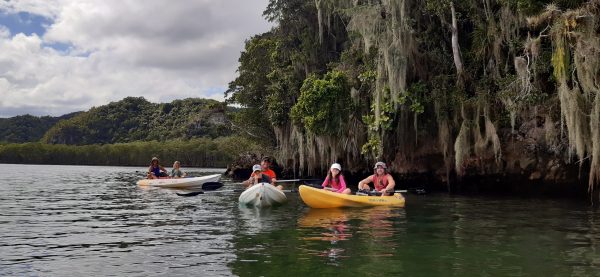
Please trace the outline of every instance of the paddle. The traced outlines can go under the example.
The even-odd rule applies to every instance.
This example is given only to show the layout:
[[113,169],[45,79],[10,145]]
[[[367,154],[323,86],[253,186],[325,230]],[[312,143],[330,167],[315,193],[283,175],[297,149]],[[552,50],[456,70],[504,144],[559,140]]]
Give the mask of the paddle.
[[320,181],[320,179],[288,179],[284,180],[277,180],[276,183],[283,183],[292,182],[311,181],[315,182],[313,181]]
[[[425,189],[421,188],[409,188],[411,189],[403,190],[395,190],[394,193],[406,193],[410,191],[412,193],[414,193],[418,195],[422,195],[427,193]],[[367,191],[369,192],[362,191],[358,191],[357,190],[356,195],[367,196],[381,196],[381,192],[375,191]]]
[[184,193],[175,193],[179,196],[189,197],[190,196],[195,196],[199,194],[204,194],[204,191],[192,191],[194,192]]
[[210,191],[194,191],[186,193],[175,193],[179,196],[187,197],[194,196],[201,194],[219,193],[222,192],[241,192],[245,190],[241,189],[230,189],[232,190],[228,190]]
[[[187,197],[194,196],[201,194],[219,193],[224,192],[242,192],[246,190],[244,189],[227,189],[229,190],[225,190],[205,191],[194,191],[186,193],[175,193],[179,196]],[[282,190],[282,192],[289,192],[287,193],[293,192],[297,192],[299,191],[294,189],[292,190]]]
[[[202,190],[206,191],[210,191],[219,189],[219,188],[223,187],[223,183],[219,182],[207,182],[202,184]],[[277,180],[276,183],[297,182],[302,181],[310,181],[319,180],[317,179],[294,179],[290,180]],[[306,183],[306,185],[317,187],[317,185],[313,183]],[[244,183],[235,183],[231,185],[241,185]]]
[[223,187],[224,184],[220,182],[206,182],[202,184],[202,190],[205,191],[211,191],[216,190],[222,187]]

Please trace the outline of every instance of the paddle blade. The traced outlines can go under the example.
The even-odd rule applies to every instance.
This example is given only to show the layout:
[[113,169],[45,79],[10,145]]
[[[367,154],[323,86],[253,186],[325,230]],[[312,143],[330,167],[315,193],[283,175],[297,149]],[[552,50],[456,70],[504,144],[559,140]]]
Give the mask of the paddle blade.
[[207,182],[202,184],[202,190],[207,191],[216,190],[222,187],[223,187],[223,183],[217,182]]
[[195,192],[183,193],[175,193],[179,196],[182,196],[187,197],[194,196],[199,194],[203,194],[205,192],[201,191],[193,191]]
[[308,181],[304,181],[304,185],[319,189],[321,189],[323,188],[321,184],[322,184],[322,181],[320,180],[312,180]]
[[427,191],[426,190],[421,188],[422,189],[416,189],[415,188],[414,193],[418,195],[423,195],[427,194]]

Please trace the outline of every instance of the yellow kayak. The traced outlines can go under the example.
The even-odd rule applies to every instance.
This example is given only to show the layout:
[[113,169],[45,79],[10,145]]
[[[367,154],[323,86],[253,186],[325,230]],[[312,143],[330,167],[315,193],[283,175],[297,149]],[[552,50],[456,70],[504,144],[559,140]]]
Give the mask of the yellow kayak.
[[327,190],[314,188],[308,186],[302,185],[298,187],[300,195],[305,204],[313,208],[328,208],[351,207],[382,206],[391,206],[404,207],[405,203],[405,199],[400,193],[396,193],[392,196],[369,196],[349,195],[333,192]]

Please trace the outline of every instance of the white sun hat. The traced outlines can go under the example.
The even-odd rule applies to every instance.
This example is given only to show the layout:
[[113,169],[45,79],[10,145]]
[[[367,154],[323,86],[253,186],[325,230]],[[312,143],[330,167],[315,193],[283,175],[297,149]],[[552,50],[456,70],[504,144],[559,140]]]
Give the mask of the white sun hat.
[[374,167],[374,169],[378,169],[376,168],[380,166],[384,169],[388,168],[387,167],[385,163],[383,162],[377,162]]
[[331,165],[331,169],[338,169],[340,171],[342,170],[341,165],[338,163],[334,163]]

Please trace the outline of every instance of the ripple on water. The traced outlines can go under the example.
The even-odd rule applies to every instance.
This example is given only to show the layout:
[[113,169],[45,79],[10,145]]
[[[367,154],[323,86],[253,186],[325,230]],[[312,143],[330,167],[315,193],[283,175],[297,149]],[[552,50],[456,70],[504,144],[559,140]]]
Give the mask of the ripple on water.
[[[280,207],[261,209],[240,207],[237,202],[238,193],[227,192],[179,198],[173,191],[158,189],[143,189],[134,185],[144,168],[43,166],[5,165],[6,172],[14,174],[0,182],[0,270],[0,275],[15,276],[45,275],[54,276],[115,275],[143,275],[268,276],[284,274],[290,276],[379,275],[465,276],[480,275],[503,276],[588,276],[599,275],[600,260],[596,250],[600,244],[600,221],[598,210],[584,205],[552,200],[533,200],[435,195],[421,196],[408,195],[406,208],[329,209],[321,210],[307,208],[295,194],[288,194],[288,203]],[[213,173],[205,170],[191,171],[197,175]],[[234,188],[230,182],[226,182],[226,189]]]

